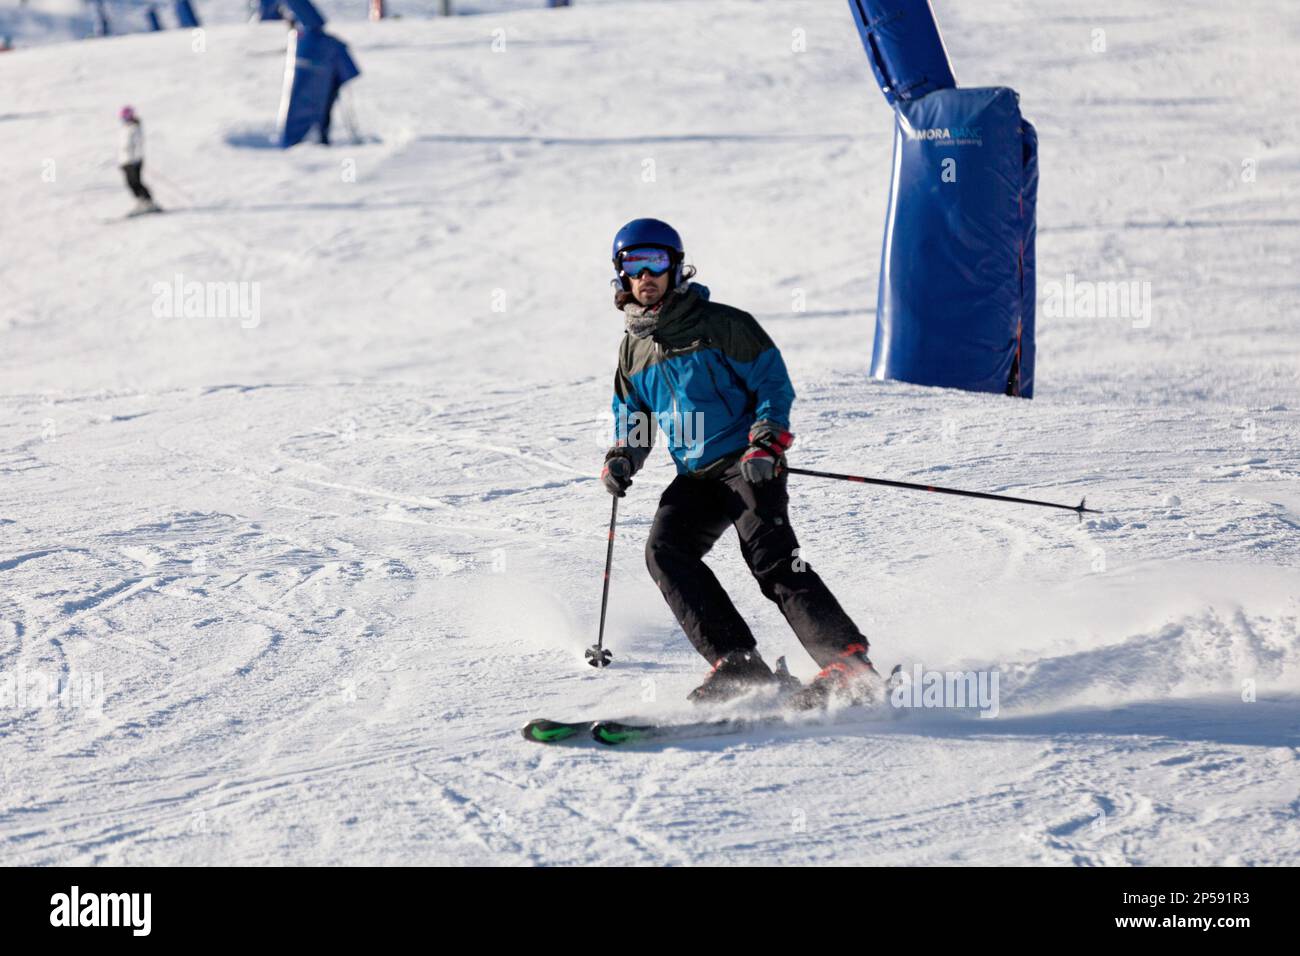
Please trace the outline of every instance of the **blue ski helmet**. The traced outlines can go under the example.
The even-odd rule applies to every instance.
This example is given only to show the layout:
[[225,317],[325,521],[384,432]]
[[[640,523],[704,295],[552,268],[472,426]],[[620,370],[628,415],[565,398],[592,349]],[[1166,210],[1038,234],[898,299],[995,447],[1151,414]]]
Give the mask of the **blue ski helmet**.
[[629,249],[648,246],[666,249],[673,261],[673,286],[681,285],[684,260],[684,247],[679,234],[671,225],[656,219],[645,218],[634,220],[623,226],[615,236],[612,251],[613,266],[624,289],[630,289],[630,283],[622,273],[619,254]]

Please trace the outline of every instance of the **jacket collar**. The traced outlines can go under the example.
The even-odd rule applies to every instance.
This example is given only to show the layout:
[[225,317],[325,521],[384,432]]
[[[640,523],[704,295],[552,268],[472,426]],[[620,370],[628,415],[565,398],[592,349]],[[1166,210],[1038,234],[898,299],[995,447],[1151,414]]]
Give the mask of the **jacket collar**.
[[693,331],[699,323],[701,306],[707,299],[707,290],[695,283],[691,283],[683,290],[675,290],[671,292],[660,311],[659,319],[653,335],[654,339],[664,344],[675,344]]

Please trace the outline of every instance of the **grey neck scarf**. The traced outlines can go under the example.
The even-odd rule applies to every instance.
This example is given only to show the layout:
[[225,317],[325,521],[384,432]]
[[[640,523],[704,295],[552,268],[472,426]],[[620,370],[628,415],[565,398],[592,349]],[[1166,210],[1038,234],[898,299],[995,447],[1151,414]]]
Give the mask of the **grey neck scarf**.
[[638,338],[650,338],[656,330],[663,310],[673,298],[685,295],[693,285],[702,292],[702,297],[708,298],[707,289],[695,283],[690,282],[689,278],[671,290],[656,305],[648,307],[640,305],[627,291],[616,295],[616,300],[625,316],[625,326],[628,332]]
[[663,300],[652,307],[645,307],[634,301],[624,306],[625,326],[628,332],[638,338],[649,338],[657,328]]

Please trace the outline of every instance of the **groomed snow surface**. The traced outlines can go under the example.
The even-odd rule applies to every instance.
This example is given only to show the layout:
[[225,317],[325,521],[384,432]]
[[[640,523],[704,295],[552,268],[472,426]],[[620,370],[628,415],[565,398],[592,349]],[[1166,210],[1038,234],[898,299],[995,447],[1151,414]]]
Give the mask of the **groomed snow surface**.
[[[14,49],[49,43],[95,38],[98,19],[94,0],[0,0],[0,45],[7,38]],[[454,16],[504,13],[517,10],[535,10],[546,5],[546,0],[385,0],[385,15],[394,19],[413,18],[419,19],[441,16],[447,3]],[[110,35],[117,36],[150,31],[147,9],[154,8],[163,30],[175,30],[179,25],[173,0],[101,0]],[[190,0],[190,4],[203,29],[251,21],[259,0]],[[370,0],[313,0],[313,4],[325,18],[331,29],[341,24],[368,20]],[[609,3],[617,0],[581,0],[586,5]]]
[[[1040,316],[1037,397],[1031,402],[868,379],[892,125],[843,2],[580,2],[575,8],[335,25],[364,73],[345,95],[332,148],[269,149],[285,63],[282,25],[213,26],[198,52],[188,31],[39,46],[0,56],[0,263],[0,691],[0,861],[13,864],[1294,864],[1300,861],[1300,484],[1300,334],[1296,321],[1300,172],[1292,62],[1300,19],[1291,0],[1229,8],[1217,0],[935,3],[959,83],[1014,86],[1040,135],[1039,310],[1054,284],[1136,282],[1150,297],[1120,316],[1061,307]],[[685,695],[705,673],[643,567],[642,544],[671,464],[660,449],[621,506],[608,629],[616,666],[598,673],[581,660],[595,636],[610,501],[598,482],[621,318],[610,305],[608,243],[620,223],[645,214],[674,222],[715,299],[753,311],[782,347],[796,384],[794,464],[1090,504],[1095,517],[794,478],[792,512],[803,550],[870,638],[879,663],[999,673],[998,716],[949,709],[801,724],[642,749],[544,748],[519,738],[529,717],[687,716]],[[785,653],[800,677],[816,669],[744,569],[730,533],[711,558],[771,660]],[[145,120],[145,178],[169,213],[134,220],[115,160],[117,108],[130,101]],[[178,285],[236,283],[240,304],[169,315]]]

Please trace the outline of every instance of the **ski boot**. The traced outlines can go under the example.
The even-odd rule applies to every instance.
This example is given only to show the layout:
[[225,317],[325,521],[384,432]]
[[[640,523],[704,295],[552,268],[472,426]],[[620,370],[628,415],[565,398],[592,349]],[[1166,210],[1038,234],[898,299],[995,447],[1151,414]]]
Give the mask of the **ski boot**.
[[866,644],[852,644],[839,654],[837,658],[821,670],[812,682],[790,696],[788,705],[797,710],[811,710],[827,708],[832,702],[854,705],[866,704],[884,700],[885,682],[868,657]]
[[756,650],[733,650],[717,660],[712,670],[701,685],[696,688],[688,695],[688,699],[697,704],[710,704],[726,702],[760,688],[773,686],[778,680]]

